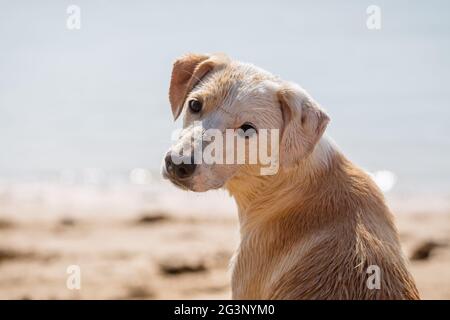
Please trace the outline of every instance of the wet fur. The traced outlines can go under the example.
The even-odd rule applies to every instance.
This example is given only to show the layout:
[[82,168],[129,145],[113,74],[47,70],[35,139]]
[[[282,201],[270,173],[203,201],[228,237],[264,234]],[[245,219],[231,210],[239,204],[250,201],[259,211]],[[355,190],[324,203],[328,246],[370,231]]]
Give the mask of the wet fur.
[[[241,243],[234,259],[232,280],[233,298],[240,299],[418,299],[419,295],[402,254],[392,216],[385,204],[382,194],[367,175],[351,163],[335,150],[331,150],[332,154],[327,165],[316,165],[310,162],[315,154],[295,168],[273,176],[256,179],[237,178],[227,182],[227,188],[238,202],[241,230]],[[378,265],[381,270],[381,289],[369,289],[366,284],[369,275],[366,271],[369,265]]]

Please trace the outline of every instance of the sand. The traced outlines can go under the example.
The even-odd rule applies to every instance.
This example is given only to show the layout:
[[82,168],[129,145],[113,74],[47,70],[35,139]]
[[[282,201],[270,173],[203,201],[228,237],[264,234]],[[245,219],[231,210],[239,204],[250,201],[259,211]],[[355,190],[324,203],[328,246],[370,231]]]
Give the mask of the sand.
[[[42,208],[36,207],[35,219],[15,219],[13,211],[2,215],[4,208],[0,207],[0,299],[230,299],[230,274],[228,266],[229,260],[238,243],[239,236],[236,213],[231,211],[228,216],[209,214],[181,215],[159,210],[144,211],[118,217],[105,214],[79,217],[65,216],[49,219],[39,219],[39,212]],[[409,265],[423,299],[450,299],[450,214],[419,213],[400,213],[396,218],[404,250],[407,256],[417,256]],[[72,265],[80,266],[81,273],[81,290],[70,290],[66,284],[68,277],[67,268]]]

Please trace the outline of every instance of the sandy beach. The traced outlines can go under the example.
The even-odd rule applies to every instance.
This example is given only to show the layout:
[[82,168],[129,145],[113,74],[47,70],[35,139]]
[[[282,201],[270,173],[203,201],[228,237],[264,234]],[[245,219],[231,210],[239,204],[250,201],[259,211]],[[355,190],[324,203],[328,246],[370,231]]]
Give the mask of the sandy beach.
[[[16,219],[24,216],[23,212],[12,212],[25,209],[10,204],[0,206],[0,299],[226,299],[230,298],[230,283],[229,260],[237,246],[239,238],[237,216],[235,211],[224,214],[201,212],[189,214],[179,212],[156,209],[143,210],[108,216],[107,212],[97,214],[75,216],[74,209],[50,218],[45,215],[47,207],[36,204],[28,206],[26,210],[33,213],[32,218]],[[410,269],[414,276],[423,299],[450,299],[450,214],[427,212],[421,213],[401,212],[395,216],[405,254],[411,258]],[[69,290],[66,285],[68,277],[67,268],[72,265],[80,266],[81,273],[81,290]]]

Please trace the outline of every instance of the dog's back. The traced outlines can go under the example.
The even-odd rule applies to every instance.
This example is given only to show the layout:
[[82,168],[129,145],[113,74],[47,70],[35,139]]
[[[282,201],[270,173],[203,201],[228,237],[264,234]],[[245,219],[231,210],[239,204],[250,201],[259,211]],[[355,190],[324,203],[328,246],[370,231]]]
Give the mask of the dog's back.
[[[338,153],[334,153],[327,169],[307,177],[296,171],[287,172],[276,181],[271,182],[272,188],[267,188],[266,202],[251,206],[245,215],[251,212],[252,218],[246,217],[242,227],[242,242],[234,262],[233,285],[233,298],[268,299],[418,299],[419,295],[402,254],[392,216],[385,204],[381,193],[368,176]],[[301,176],[298,185],[292,182],[297,174]],[[242,180],[233,182],[242,185]]]

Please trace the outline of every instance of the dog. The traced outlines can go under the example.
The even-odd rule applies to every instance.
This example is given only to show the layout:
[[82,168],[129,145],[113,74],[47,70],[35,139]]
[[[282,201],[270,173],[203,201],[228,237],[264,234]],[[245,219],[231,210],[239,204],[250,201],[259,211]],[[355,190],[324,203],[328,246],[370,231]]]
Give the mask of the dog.
[[[184,112],[181,136],[164,157],[162,175],[178,187],[197,192],[225,188],[237,202],[241,239],[239,247],[232,259],[232,299],[419,299],[419,294],[413,279],[407,268],[407,261],[402,252],[393,218],[381,192],[368,175],[347,159],[324,133],[330,118],[316,101],[303,89],[251,64],[235,61],[223,54],[186,54],[174,62],[169,91],[171,110],[175,120]],[[202,122],[201,134],[212,127],[223,132],[227,129],[255,130],[257,136],[262,128],[279,130],[278,171],[274,174],[260,175],[261,164],[208,164],[189,161],[175,161],[182,148],[196,143],[192,138],[196,131],[194,123]]]

